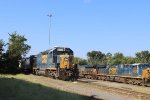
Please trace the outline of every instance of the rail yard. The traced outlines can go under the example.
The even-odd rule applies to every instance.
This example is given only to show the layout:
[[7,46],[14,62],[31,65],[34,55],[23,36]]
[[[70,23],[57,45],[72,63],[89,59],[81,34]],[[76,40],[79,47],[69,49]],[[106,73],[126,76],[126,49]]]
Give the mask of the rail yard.
[[34,1],[20,0],[1,0],[0,4],[1,16],[0,20],[1,24],[0,37],[0,100],[150,100],[150,48],[149,44],[150,30],[150,0],[74,0],[38,0]]
[[22,71],[25,72],[34,73],[32,74],[26,75],[22,75],[23,77],[9,76],[10,77],[14,79],[15,78],[31,82],[36,83],[56,89],[67,92],[85,96],[90,100],[144,100],[150,100],[150,89],[149,85],[150,81],[150,66],[147,64],[140,63],[134,64],[128,64],[115,66],[99,65],[89,65],[81,66],[73,63],[73,59],[74,57],[73,52],[70,48],[62,47],[54,47],[54,48],[39,53],[39,54],[22,59],[20,63],[23,69]]
[[[29,75],[29,77],[35,78],[37,83],[38,82],[42,81],[50,86],[55,87],[58,89],[63,89],[64,91],[76,93],[81,95],[85,95],[91,97],[92,99],[117,100],[150,100],[150,67],[149,65],[145,63],[125,64],[113,66],[103,65],[82,65],[82,66],[73,63],[74,55],[73,51],[69,48],[63,47],[55,47],[51,49],[41,52],[38,54],[34,56],[30,56],[29,58],[24,58],[21,62],[22,67],[23,65],[23,71],[29,71],[33,73],[35,75]],[[39,76],[39,75],[43,75],[44,76]],[[46,76],[48,77],[43,77]]]

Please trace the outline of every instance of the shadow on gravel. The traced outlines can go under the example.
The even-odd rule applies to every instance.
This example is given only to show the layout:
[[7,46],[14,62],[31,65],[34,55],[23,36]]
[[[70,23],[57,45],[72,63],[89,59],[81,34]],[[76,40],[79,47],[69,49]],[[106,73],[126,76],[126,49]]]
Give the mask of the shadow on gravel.
[[44,86],[39,84],[33,83],[26,81],[13,78],[10,78],[0,77],[0,100],[103,100],[101,99],[95,99],[94,96],[92,96],[90,97],[76,94],[63,91],[48,87]]

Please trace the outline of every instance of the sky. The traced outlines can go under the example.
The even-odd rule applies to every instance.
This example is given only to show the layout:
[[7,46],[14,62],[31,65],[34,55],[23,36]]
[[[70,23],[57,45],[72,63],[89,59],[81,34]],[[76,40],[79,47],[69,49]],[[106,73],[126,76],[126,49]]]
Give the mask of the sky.
[[[100,51],[104,53],[109,52],[113,54],[117,52],[122,52],[126,56],[134,56],[136,52],[139,52],[143,50],[149,50],[150,52],[150,47],[149,43],[150,39],[150,0],[0,0],[0,39],[2,39],[6,42],[8,42],[9,33],[16,31],[18,34],[23,35],[28,39],[27,44],[31,45],[31,49],[28,55],[37,54],[42,51],[46,50],[55,46],[70,47],[74,52],[75,56],[83,58],[87,58],[86,57],[87,52],[94,50]],[[52,14],[51,20],[46,14]],[[50,30],[50,47],[49,44],[49,28]]]

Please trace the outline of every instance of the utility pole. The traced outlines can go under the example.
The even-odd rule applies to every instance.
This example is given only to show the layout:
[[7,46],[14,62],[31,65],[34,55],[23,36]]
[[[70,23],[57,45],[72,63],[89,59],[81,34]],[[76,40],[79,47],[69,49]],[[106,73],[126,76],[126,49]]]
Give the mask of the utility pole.
[[47,16],[49,17],[49,50],[50,48],[50,34],[51,28],[50,30],[51,26],[51,20],[52,14],[48,14]]

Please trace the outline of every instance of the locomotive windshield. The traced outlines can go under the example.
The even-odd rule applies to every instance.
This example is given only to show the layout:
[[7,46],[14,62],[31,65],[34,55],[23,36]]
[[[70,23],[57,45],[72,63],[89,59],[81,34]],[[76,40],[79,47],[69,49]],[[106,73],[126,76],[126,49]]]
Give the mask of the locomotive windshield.
[[58,55],[71,55],[71,53],[67,51],[60,51],[59,50]]
[[57,51],[57,55],[73,55],[73,51],[71,49],[67,48],[58,48]]

